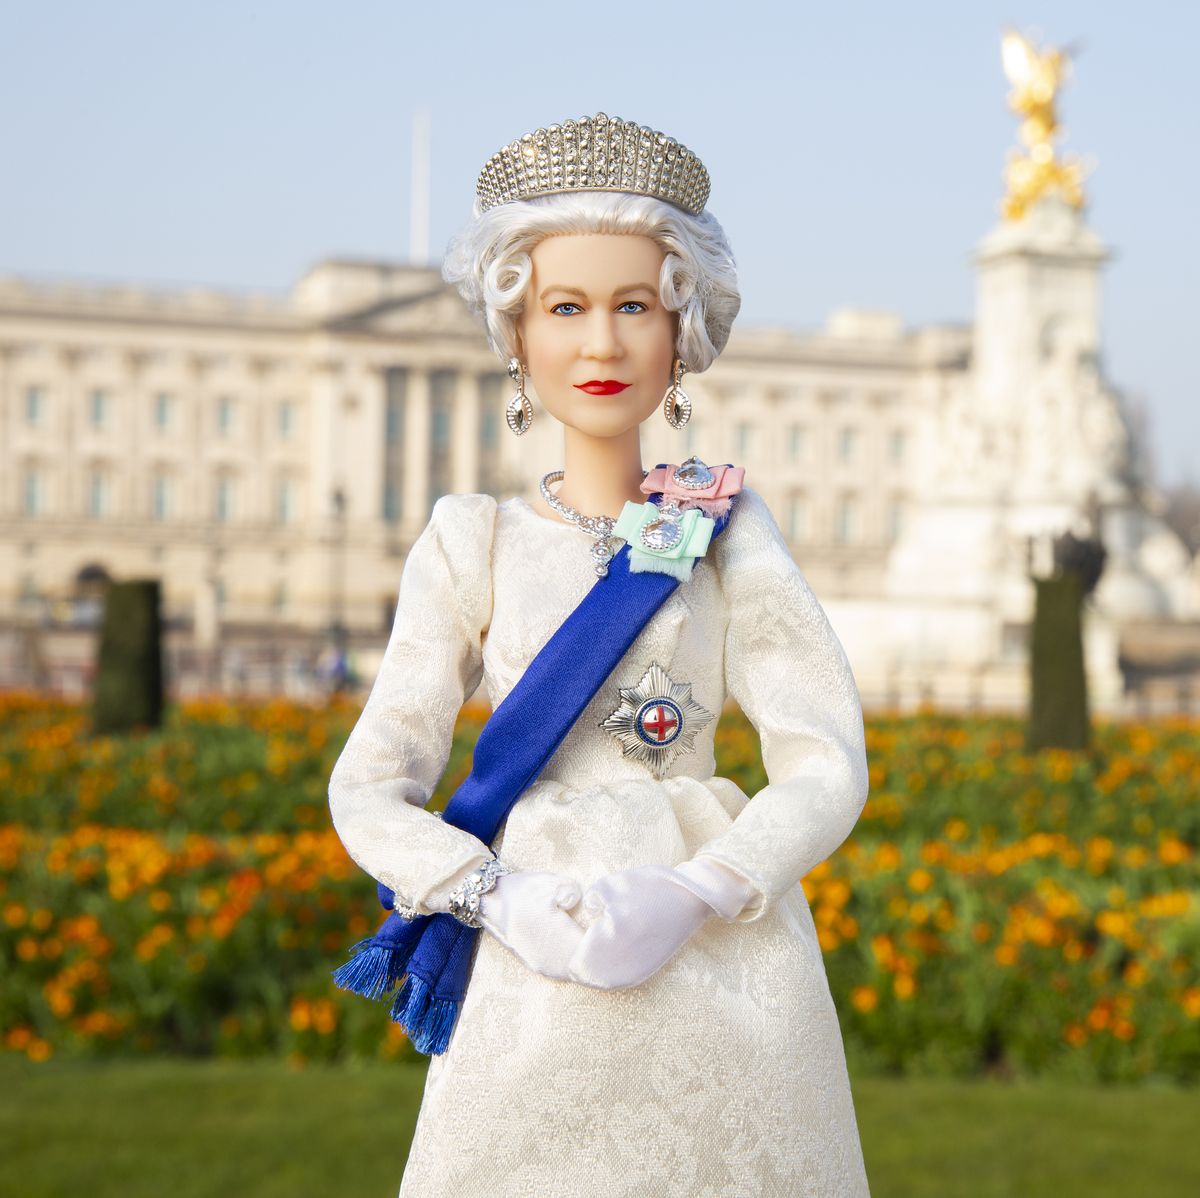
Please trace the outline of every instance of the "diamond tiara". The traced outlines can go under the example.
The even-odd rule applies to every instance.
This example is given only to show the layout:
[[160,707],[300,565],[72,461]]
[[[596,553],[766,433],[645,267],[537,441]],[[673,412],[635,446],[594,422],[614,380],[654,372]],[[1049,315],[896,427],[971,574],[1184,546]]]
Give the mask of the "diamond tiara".
[[547,194],[593,190],[617,191],[654,196],[697,216],[702,212],[710,191],[709,173],[696,155],[671,137],[632,122],[600,113],[528,133],[495,153],[479,174],[476,190],[481,212],[506,202]]

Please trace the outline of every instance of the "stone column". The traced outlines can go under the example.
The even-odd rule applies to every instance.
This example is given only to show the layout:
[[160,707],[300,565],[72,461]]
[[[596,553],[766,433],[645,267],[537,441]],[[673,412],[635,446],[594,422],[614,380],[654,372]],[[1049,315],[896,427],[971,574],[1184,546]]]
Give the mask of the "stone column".
[[473,372],[459,371],[455,378],[451,439],[452,453],[452,491],[457,494],[476,493],[480,487],[479,455],[480,451],[480,389],[478,376]]
[[57,518],[66,517],[74,521],[81,517],[85,509],[86,472],[80,459],[77,434],[81,421],[82,396],[79,381],[79,365],[82,355],[77,347],[63,347],[59,355],[58,387],[51,384],[46,401],[50,406],[47,416],[50,428],[58,439],[60,453],[56,454],[54,467],[49,466],[40,445],[38,459],[45,481],[44,501]]
[[148,355],[139,351],[130,351],[125,354],[124,406],[117,402],[114,417],[117,422],[116,438],[123,446],[125,457],[125,470],[114,470],[114,493],[119,518],[125,523],[147,524],[151,500],[151,487],[145,451],[145,430],[148,419],[145,377]]
[[351,510],[357,524],[369,524],[375,529],[383,522],[383,495],[387,452],[386,433],[387,380],[385,368],[373,368],[363,371],[361,386],[361,419],[356,421],[347,444],[348,460],[355,463],[354,475],[347,480],[355,495]]
[[407,383],[405,410],[403,488],[401,522],[404,532],[415,537],[428,522],[429,510],[431,434],[431,391],[429,370],[410,368]]
[[17,389],[13,384],[13,364],[16,351],[12,345],[0,344],[0,473],[6,481],[0,488],[0,517],[16,517],[20,511],[20,488],[22,484],[16,447],[15,431],[19,426],[23,414],[18,407],[20,400]]
[[311,393],[310,475],[312,486],[311,511],[323,527],[331,527],[333,519],[333,494],[336,488],[343,483],[342,464],[338,459],[340,440],[338,433],[339,407],[340,368],[332,359],[315,362]]

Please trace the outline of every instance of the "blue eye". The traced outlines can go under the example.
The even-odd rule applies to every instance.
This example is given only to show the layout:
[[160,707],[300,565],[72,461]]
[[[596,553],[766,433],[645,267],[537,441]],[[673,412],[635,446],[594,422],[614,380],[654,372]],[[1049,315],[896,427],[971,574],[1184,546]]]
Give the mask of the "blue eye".
[[[557,314],[570,315],[581,310],[578,305],[568,302],[563,302],[553,306],[551,312]],[[563,312],[562,309],[572,309],[572,312]]]
[[636,313],[641,312],[646,310],[646,305],[638,301],[627,301],[619,306],[618,311]]

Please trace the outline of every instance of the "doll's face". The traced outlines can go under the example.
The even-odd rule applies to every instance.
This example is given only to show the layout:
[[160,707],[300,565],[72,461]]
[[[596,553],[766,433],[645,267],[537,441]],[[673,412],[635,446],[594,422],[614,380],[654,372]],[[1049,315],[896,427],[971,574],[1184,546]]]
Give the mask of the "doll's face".
[[561,423],[593,437],[615,437],[641,424],[660,405],[671,376],[675,350],[676,314],[664,308],[659,297],[659,276],[665,252],[648,236],[632,234],[567,234],[547,236],[531,251],[532,273],[518,327],[527,374],[543,406]]

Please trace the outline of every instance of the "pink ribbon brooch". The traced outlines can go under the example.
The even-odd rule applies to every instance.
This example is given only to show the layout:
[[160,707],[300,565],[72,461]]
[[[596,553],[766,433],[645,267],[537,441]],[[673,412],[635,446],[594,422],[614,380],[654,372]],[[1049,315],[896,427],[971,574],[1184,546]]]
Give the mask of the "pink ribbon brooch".
[[742,488],[745,468],[726,465],[710,467],[694,456],[677,466],[662,464],[650,472],[640,486],[644,493],[661,495],[661,502],[638,504],[627,502],[612,532],[629,543],[629,568],[631,573],[646,572],[666,573],[683,580],[689,578],[696,560],[706,552],[715,526],[715,518],[728,512],[733,498]]
[[724,515],[729,511],[733,497],[742,490],[745,468],[728,465],[709,466],[693,455],[679,466],[661,465],[650,471],[641,484],[641,490],[648,494],[661,493],[665,502],[675,499],[681,508],[697,508],[709,517]]

